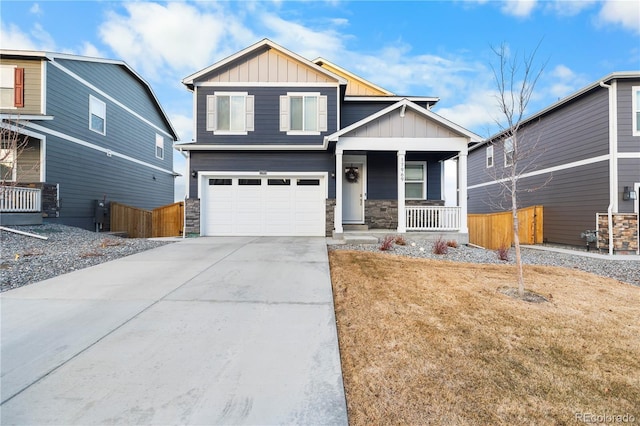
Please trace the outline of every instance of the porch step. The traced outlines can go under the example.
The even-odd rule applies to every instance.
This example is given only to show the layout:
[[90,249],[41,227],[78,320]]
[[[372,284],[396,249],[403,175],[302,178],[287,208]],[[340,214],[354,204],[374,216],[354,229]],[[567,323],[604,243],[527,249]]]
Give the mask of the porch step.
[[343,224],[343,230],[346,231],[366,231],[369,229],[368,225],[364,224]]
[[354,244],[352,245],[361,244],[378,244],[379,241],[377,237],[370,236],[366,235],[344,235],[343,238],[346,244]]

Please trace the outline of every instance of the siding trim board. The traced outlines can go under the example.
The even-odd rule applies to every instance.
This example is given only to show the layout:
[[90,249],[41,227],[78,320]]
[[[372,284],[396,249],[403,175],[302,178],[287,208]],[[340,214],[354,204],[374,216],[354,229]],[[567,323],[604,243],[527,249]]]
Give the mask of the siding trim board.
[[[141,165],[172,175],[174,175],[174,172],[154,165],[111,150],[62,133],[54,130],[49,129],[33,123],[27,123],[26,126],[35,130],[49,134],[79,145],[104,153],[108,156],[113,156]],[[23,128],[21,132],[26,133]]]
[[[521,174],[520,178],[530,177],[553,172],[563,170],[574,168],[595,163],[609,160],[609,154],[600,156],[587,159],[564,164],[548,168]],[[473,189],[492,185],[504,182],[508,180],[508,178],[505,178],[482,183],[468,186],[468,189]]]
[[240,85],[243,87],[314,87],[336,87],[337,83],[309,82],[301,82],[297,83],[293,82],[226,82],[201,82],[194,84],[194,87],[236,87]]
[[87,81],[62,65],[58,64],[53,60],[49,63],[57,68],[82,84],[98,93],[111,102],[150,126],[174,140],[174,135],[161,128],[117,100],[102,90]]

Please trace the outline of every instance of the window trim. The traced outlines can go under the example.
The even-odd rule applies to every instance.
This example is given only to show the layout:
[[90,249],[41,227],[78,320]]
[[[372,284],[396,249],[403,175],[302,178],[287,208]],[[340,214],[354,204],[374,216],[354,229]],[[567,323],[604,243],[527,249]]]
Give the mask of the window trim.
[[[249,92],[220,91],[216,91],[211,95],[207,95],[205,108],[206,118],[205,127],[206,131],[212,131],[214,135],[247,135],[249,131],[254,131],[254,96],[247,93]],[[245,130],[224,130],[218,129],[218,114],[217,101],[219,97],[242,97],[244,102],[244,112],[242,117],[243,123],[242,128]],[[230,123],[231,121],[231,110],[230,112]]]
[[[514,155],[513,157],[514,150],[513,141],[512,137],[508,137],[510,138],[505,139],[503,144],[504,152],[504,167],[509,167],[513,165],[514,159]],[[507,150],[507,144],[509,144],[511,148],[510,150]],[[509,158],[508,154],[511,154],[511,158],[510,156],[511,161],[509,163],[508,158]]]
[[[155,154],[156,158],[160,159],[164,159],[164,139],[161,134],[156,134],[155,143]],[[160,155],[158,155],[159,150],[160,148]]]
[[493,167],[495,162],[494,159],[494,149],[493,145],[490,145],[486,147],[486,168],[491,168]]
[[[94,132],[102,135],[106,135],[106,103],[103,101],[92,95],[89,95],[89,129]],[[94,115],[103,120],[103,130],[101,131],[93,128],[92,123],[92,116]],[[94,103],[101,106],[103,111],[94,111]],[[99,112],[103,112],[103,116],[97,113]]]
[[[323,132],[327,132],[328,118],[328,101],[327,96],[319,92],[288,92],[280,97],[280,131],[284,132],[288,135],[319,135]],[[292,98],[302,98],[303,113],[302,115],[304,128],[304,109],[305,105],[304,98],[316,98],[316,130],[291,130],[291,102]]]
[[632,136],[640,136],[640,86],[633,86],[632,89]]
[[[405,187],[405,200],[427,200],[427,161],[406,161],[405,166],[405,177],[404,181]],[[423,175],[422,180],[418,181],[419,180],[408,180],[406,171],[407,167],[413,165],[421,165],[422,167]],[[407,197],[406,184],[409,183],[418,183],[418,182],[422,183],[422,194],[420,198],[413,198]]]
[[4,175],[0,175],[0,182],[17,182],[17,150],[15,147],[11,148],[0,148],[0,160],[2,160],[3,155],[2,151],[11,151],[11,161],[1,161],[3,163],[11,163],[12,167],[11,178],[6,180]]
[[[1,105],[0,103],[0,108],[5,109],[17,109],[15,102],[15,71],[18,67],[16,65],[6,64],[0,64],[0,68],[7,69],[8,74],[7,75],[11,74],[11,85],[4,86],[0,86],[3,89],[11,89],[12,92],[11,103],[6,105]],[[2,79],[3,83],[6,84],[5,79]]]

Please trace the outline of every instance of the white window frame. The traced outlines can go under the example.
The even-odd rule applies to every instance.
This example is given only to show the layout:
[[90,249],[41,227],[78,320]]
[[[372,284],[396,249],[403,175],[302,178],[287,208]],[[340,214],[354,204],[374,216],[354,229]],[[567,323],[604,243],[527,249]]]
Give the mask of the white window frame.
[[[513,165],[514,159],[514,150],[513,139],[510,137],[506,139],[505,138],[503,146],[504,150],[504,167],[508,167]],[[509,145],[510,149],[507,149]]]
[[[406,161],[405,166],[405,200],[427,200],[427,165],[426,161]],[[406,188],[406,183],[422,183],[422,193],[420,198],[410,198],[406,196],[407,193]],[[410,166],[414,166],[418,165],[422,166],[423,175],[421,180],[409,180],[407,176],[407,168]]]
[[160,134],[156,134],[155,141],[155,154],[156,158],[163,159],[164,159],[164,139]]
[[[94,132],[104,135],[106,135],[106,103],[103,101],[89,94],[89,129]],[[92,124],[92,116],[95,116],[103,120],[103,129],[101,130],[94,128]]]
[[[327,131],[327,97],[318,92],[289,92],[284,96],[280,96],[280,131],[284,131],[288,135],[320,135],[322,131]],[[291,130],[291,121],[292,111],[291,106],[292,98],[303,98],[302,106],[303,130]],[[309,130],[304,129],[305,115],[305,98],[316,98],[316,129]]]
[[[247,93],[249,92],[214,92],[214,95],[206,95],[206,131],[211,131],[216,135],[247,135],[249,131],[254,131],[254,96]],[[242,97],[244,104],[241,130],[218,129],[218,116],[219,112],[217,107],[218,97]],[[229,123],[234,122],[231,118],[232,111],[230,108],[229,115]]]
[[492,168],[494,165],[494,149],[493,145],[489,145],[486,149],[486,168]]
[[[15,182],[17,179],[17,148],[0,148],[0,162],[4,164],[9,163],[12,169],[12,174],[9,179],[5,179],[5,175],[0,175],[0,181],[7,182]],[[9,156],[5,159],[5,152],[10,151]],[[7,158],[11,158],[9,160]]]
[[640,136],[640,86],[633,86],[632,89],[632,132],[633,136]]
[[[11,99],[9,103],[5,105],[0,102],[0,108],[5,109],[17,109],[15,105],[15,69],[18,67],[15,65],[10,65],[2,64],[0,67],[0,81],[1,85],[0,88],[3,90],[11,90]],[[7,85],[10,80],[11,85]],[[1,102],[1,96],[0,99]]]

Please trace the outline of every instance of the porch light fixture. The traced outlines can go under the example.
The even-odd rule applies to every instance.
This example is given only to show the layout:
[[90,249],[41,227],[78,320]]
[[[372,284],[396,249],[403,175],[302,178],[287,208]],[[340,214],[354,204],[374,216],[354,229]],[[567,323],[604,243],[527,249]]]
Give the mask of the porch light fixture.
[[623,200],[626,201],[631,200],[635,200],[637,199],[637,195],[636,191],[632,190],[631,190],[629,186],[625,186],[624,188],[623,195]]
[[193,170],[191,172],[191,176],[194,178],[198,177],[197,176],[197,171]]

